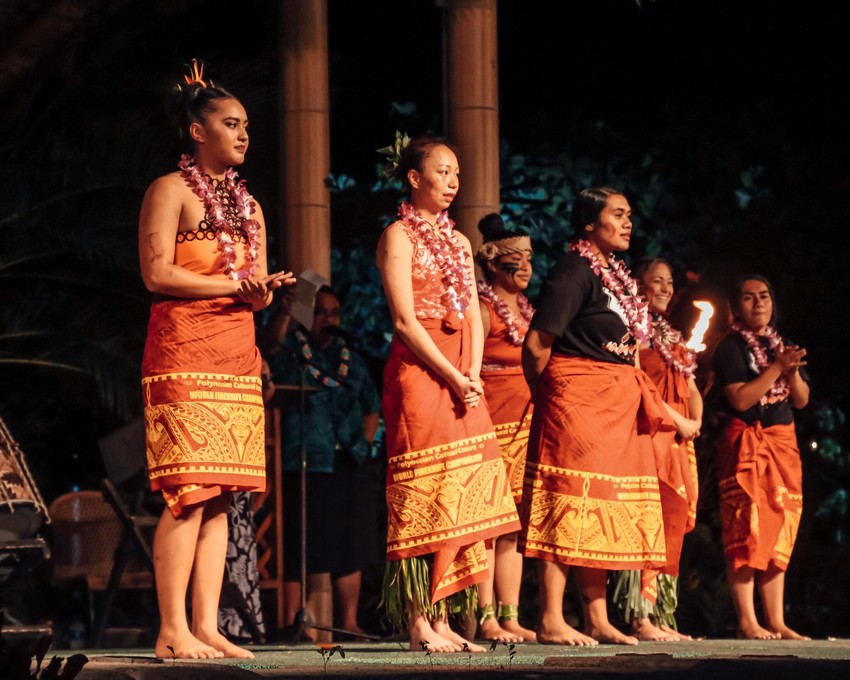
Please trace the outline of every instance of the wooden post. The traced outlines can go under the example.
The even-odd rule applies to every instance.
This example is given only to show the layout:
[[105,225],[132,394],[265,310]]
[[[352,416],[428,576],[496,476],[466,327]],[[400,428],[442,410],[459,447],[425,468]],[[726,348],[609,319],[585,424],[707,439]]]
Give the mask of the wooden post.
[[475,253],[482,242],[476,225],[482,216],[500,210],[497,54],[497,13],[496,0],[445,0],[444,31],[444,104],[448,139],[460,149],[461,187],[452,209],[458,227],[469,237]]
[[281,266],[298,274],[309,267],[330,280],[330,193],[323,183],[330,171],[327,11],[327,0],[281,0],[281,108],[283,129],[281,154],[282,172],[282,244],[286,245],[281,255]]
[[[281,110],[283,130],[281,155],[282,171],[282,239],[286,246],[281,254],[281,265],[297,275],[308,267],[330,280],[331,274],[330,193],[323,182],[330,172],[327,0],[281,0]],[[308,610],[314,623],[330,626],[332,622],[331,584],[329,574],[317,574],[308,578]],[[331,639],[327,631],[312,631],[320,641]]]

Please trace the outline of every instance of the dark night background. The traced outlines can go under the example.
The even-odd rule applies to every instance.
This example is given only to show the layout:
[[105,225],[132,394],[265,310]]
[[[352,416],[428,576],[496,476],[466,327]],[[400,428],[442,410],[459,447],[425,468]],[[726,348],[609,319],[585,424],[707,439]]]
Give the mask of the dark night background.
[[[847,616],[829,609],[832,593],[850,593],[846,575],[828,584],[811,584],[847,556],[849,470],[842,410],[847,398],[844,341],[850,280],[847,274],[850,128],[847,119],[850,60],[841,3],[713,0],[526,0],[499,1],[500,132],[503,157],[539,167],[566,167],[570,187],[622,182],[635,209],[639,230],[631,256],[660,251],[701,279],[700,290],[716,299],[734,273],[760,271],[777,288],[781,331],[809,348],[813,401],[802,416],[802,443],[820,442],[820,455],[805,449],[808,500],[796,573],[788,576],[799,592],[789,599],[817,635],[850,633]],[[0,0],[0,68],[21,54],[33,59],[34,68],[1,92],[0,191],[0,414],[19,441],[47,502],[74,486],[95,489],[102,470],[95,442],[139,409],[138,376],[149,298],[138,281],[135,220],[144,190],[153,177],[173,169],[177,155],[163,112],[164,93],[192,56],[205,59],[208,75],[242,97],[252,121],[251,151],[241,173],[263,206],[271,230],[279,223],[278,14],[273,0],[116,2],[89,10],[74,32],[25,44],[14,38],[51,3]],[[396,197],[369,189],[376,181],[377,148],[390,143],[397,128],[412,134],[442,130],[442,11],[434,0],[329,1],[332,176],[352,179],[332,197],[334,248],[371,250]],[[503,193],[543,180],[529,172],[502,175]],[[551,243],[522,218],[543,258]]]

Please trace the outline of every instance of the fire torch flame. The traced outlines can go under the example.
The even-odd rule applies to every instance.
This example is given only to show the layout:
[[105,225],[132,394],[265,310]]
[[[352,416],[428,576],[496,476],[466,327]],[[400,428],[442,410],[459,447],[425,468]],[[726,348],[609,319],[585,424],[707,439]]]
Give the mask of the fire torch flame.
[[702,352],[707,346],[702,342],[709,325],[710,320],[714,313],[714,308],[708,301],[693,301],[693,305],[700,310],[700,314],[692,330],[690,340],[686,343],[686,347],[696,352]]

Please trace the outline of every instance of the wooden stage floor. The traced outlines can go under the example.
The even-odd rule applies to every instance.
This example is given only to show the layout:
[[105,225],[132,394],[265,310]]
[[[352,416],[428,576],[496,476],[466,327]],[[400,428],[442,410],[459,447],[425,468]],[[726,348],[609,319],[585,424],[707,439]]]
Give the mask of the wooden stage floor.
[[[850,638],[807,642],[714,640],[672,643],[643,643],[637,647],[602,645],[595,648],[578,648],[518,643],[512,650],[503,645],[482,654],[426,655],[422,653],[405,651],[398,642],[343,643],[344,659],[338,652],[329,658],[326,668],[317,646],[307,643],[251,647],[257,657],[251,661],[228,660],[204,661],[156,660],[149,649],[117,650],[79,650],[90,659],[78,676],[78,680],[153,680],[254,680],[274,678],[326,677],[377,678],[427,678],[437,674],[454,678],[465,675],[524,678],[556,677],[575,678],[677,678],[723,680],[792,679],[796,680],[850,678]],[[74,652],[52,649],[48,656],[67,656]]]

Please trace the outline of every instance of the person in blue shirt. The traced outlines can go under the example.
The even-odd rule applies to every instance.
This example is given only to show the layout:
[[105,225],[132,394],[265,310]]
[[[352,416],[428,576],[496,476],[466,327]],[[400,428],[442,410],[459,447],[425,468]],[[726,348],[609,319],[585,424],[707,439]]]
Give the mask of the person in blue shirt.
[[[316,293],[313,322],[309,329],[297,324],[290,324],[290,296],[284,296],[281,310],[283,314],[274,325],[273,333],[281,344],[271,361],[272,373],[276,385],[306,386],[303,433],[307,460],[306,535],[308,574],[331,573],[336,626],[355,633],[362,632],[356,618],[362,571],[375,553],[378,532],[376,518],[376,481],[371,463],[373,442],[379,423],[380,399],[364,359],[351,348],[340,330],[341,308],[339,297],[330,287],[323,287]],[[287,622],[293,622],[300,606],[300,532],[302,417],[299,399],[290,399],[283,409],[284,580]]]

